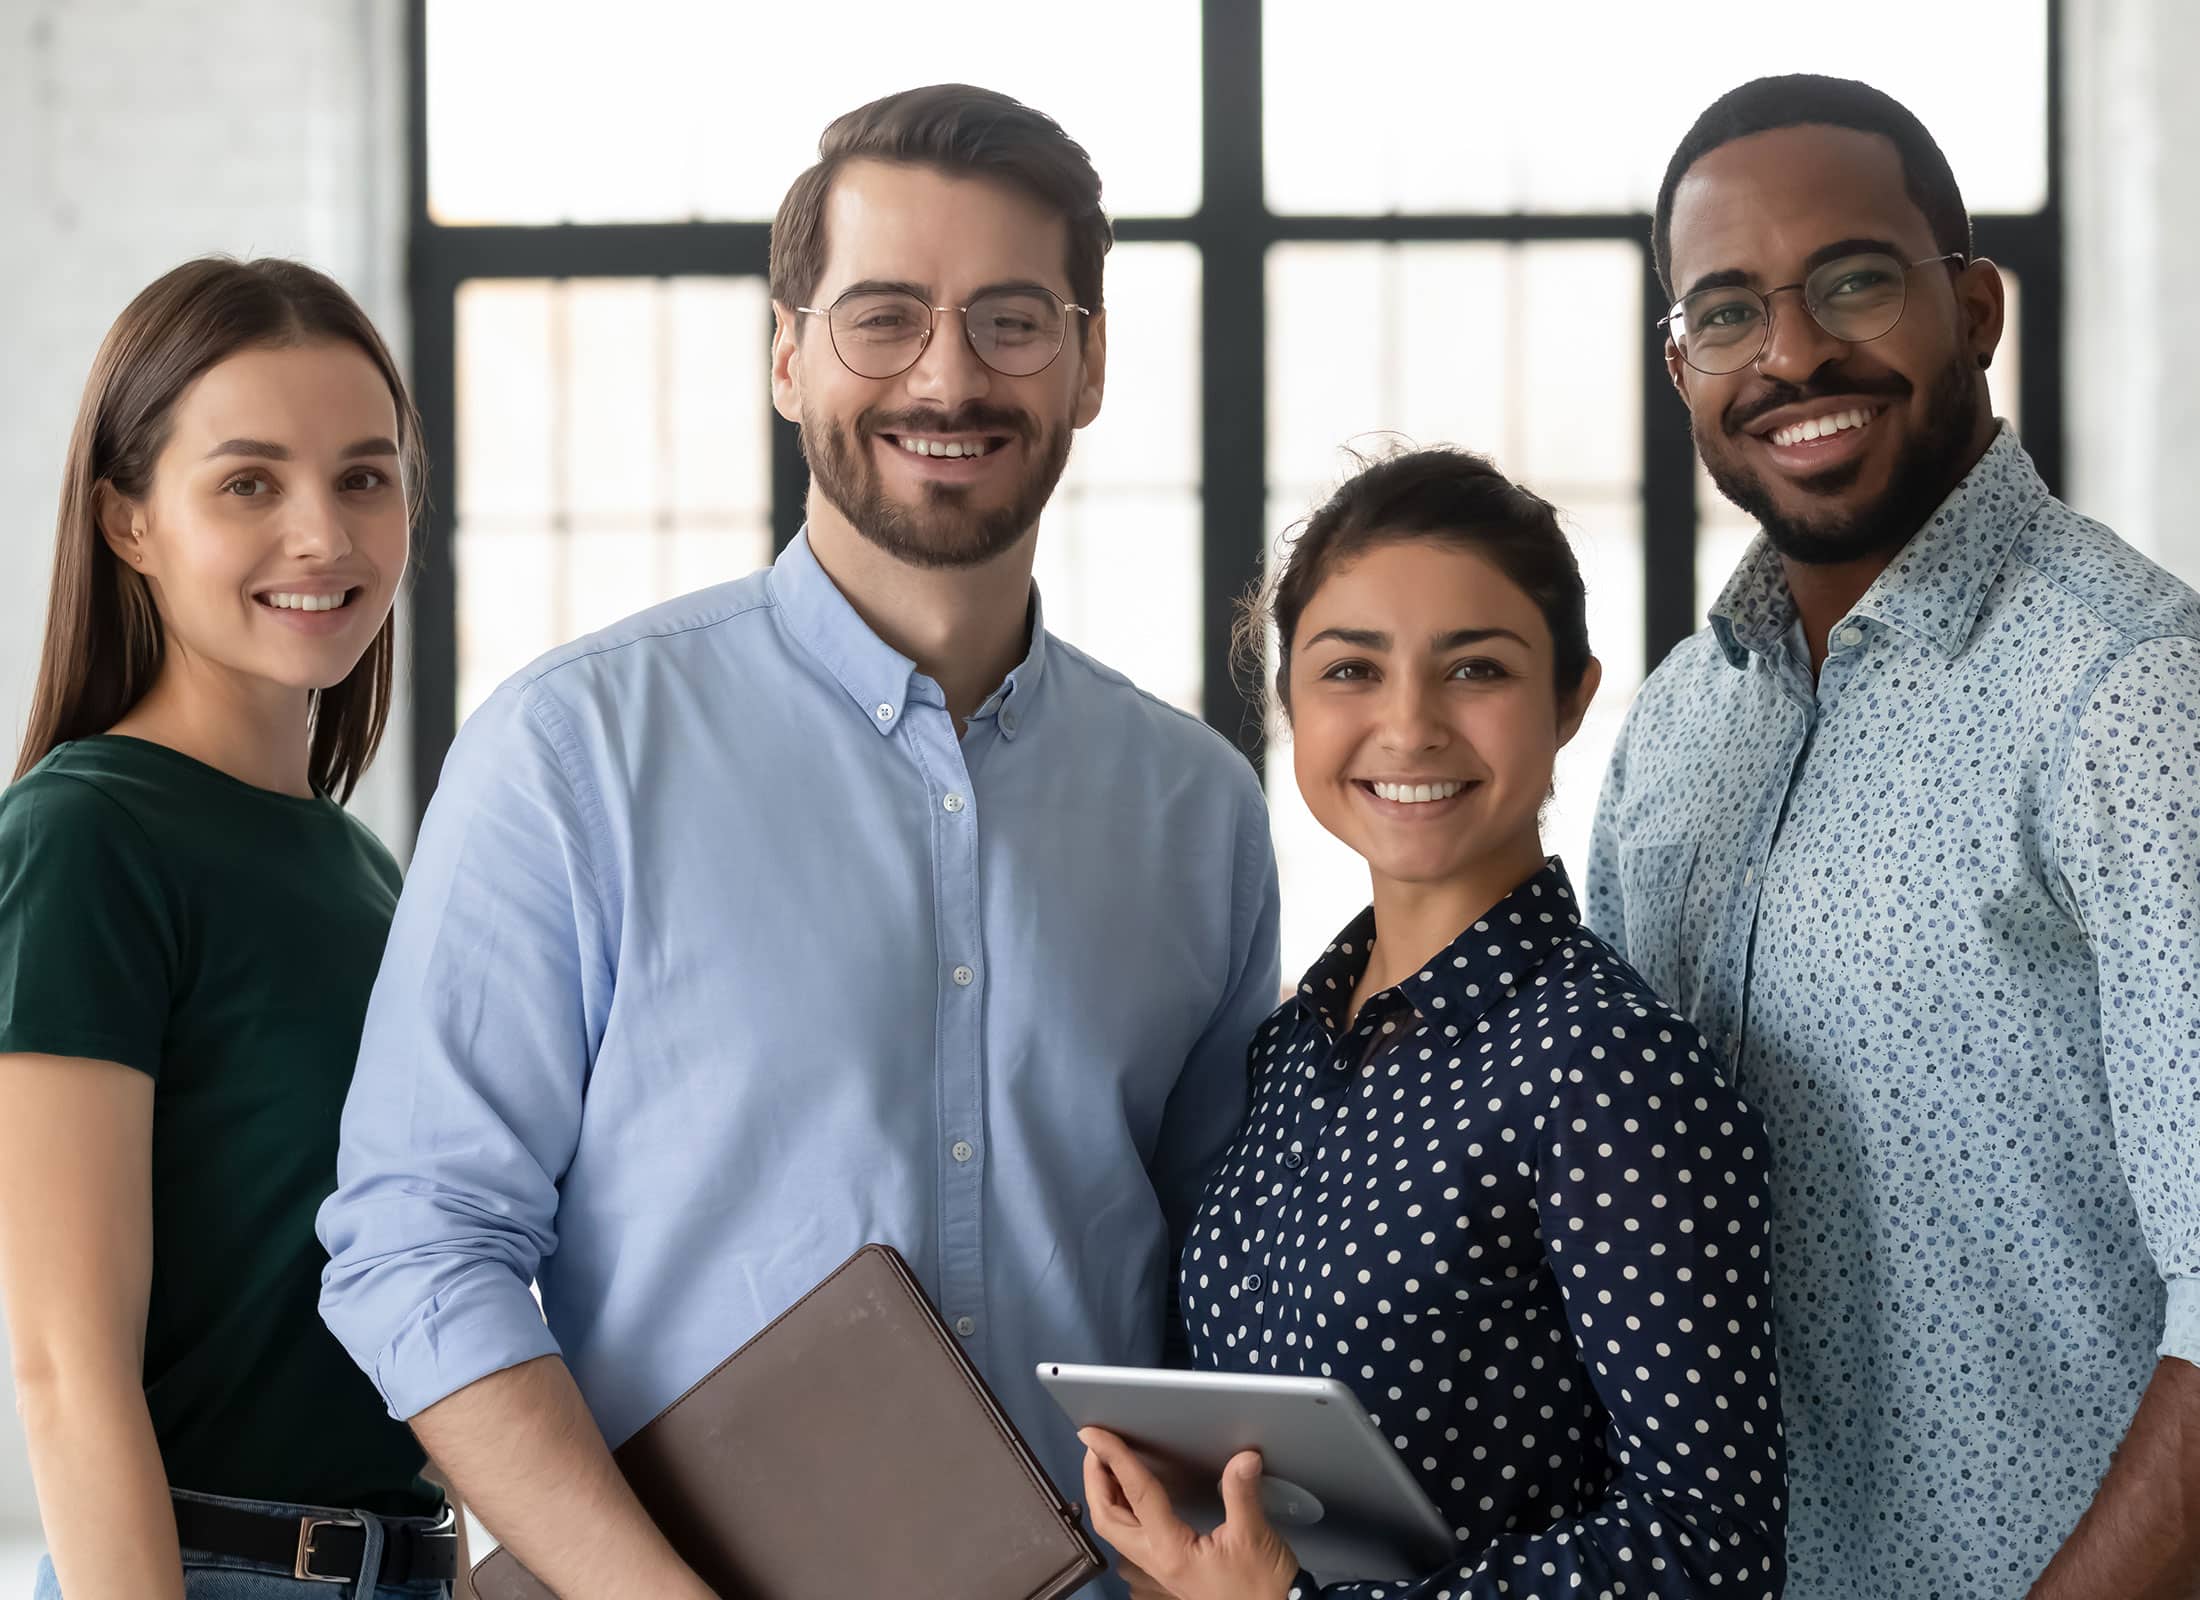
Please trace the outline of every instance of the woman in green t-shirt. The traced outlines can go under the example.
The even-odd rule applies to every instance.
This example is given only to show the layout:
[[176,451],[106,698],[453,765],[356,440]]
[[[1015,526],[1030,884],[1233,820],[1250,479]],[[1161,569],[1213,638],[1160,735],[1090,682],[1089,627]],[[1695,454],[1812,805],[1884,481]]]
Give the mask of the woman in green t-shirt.
[[422,479],[419,423],[386,347],[356,303],[329,278],[291,262],[206,259],[177,268],[140,293],[110,331],[92,369],[69,450],[44,651],[21,762],[0,807],[0,1285],[49,1556],[38,1595],[225,1598],[290,1592],[420,1597],[445,1594],[458,1544],[415,1441],[319,1321],[315,1210],[335,1185],[339,1120],[399,878],[388,851],[342,808],[383,734],[393,674],[393,610]]

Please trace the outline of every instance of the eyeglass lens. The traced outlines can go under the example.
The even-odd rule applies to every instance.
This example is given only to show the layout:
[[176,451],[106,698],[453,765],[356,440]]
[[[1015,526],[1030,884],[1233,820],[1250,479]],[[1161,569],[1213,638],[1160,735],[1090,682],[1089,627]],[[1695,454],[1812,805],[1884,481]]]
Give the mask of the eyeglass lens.
[[[865,292],[844,296],[830,309],[829,322],[835,350],[853,372],[872,379],[896,376],[916,363],[933,333],[933,309],[918,297],[892,292]],[[1004,376],[1030,376],[1052,363],[1063,345],[1067,313],[1062,303],[1043,291],[1009,290],[979,296],[962,312],[968,340],[981,361]]]
[[[1802,298],[1809,313],[1830,336],[1850,344],[1880,338],[1897,324],[1904,310],[1907,277],[1904,262],[1890,255],[1872,253],[1841,257],[1822,265],[1803,282]],[[1699,290],[1683,299],[1676,342],[1688,363],[1710,374],[1737,371],[1757,358],[1769,337],[1770,313],[1766,299],[1752,288],[1736,285]]]

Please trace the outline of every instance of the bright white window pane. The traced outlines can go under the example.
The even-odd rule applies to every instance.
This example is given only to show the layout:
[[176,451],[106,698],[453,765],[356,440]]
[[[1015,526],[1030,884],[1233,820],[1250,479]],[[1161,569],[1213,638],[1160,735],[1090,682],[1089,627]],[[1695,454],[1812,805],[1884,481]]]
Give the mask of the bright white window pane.
[[458,394],[457,445],[464,471],[458,474],[458,515],[462,520],[492,519],[547,520],[557,496],[551,440],[555,429],[552,340],[553,286],[540,281],[476,280],[459,292],[455,339]]
[[560,288],[556,349],[560,358],[559,408],[565,421],[554,468],[563,478],[563,509],[580,519],[629,517],[658,504],[665,485],[659,372],[666,352],[661,349],[656,320],[663,288],[650,280],[576,280]]
[[1376,455],[1398,444],[1454,443],[1492,456],[1503,469],[1562,506],[1583,494],[1639,485],[1642,252],[1632,244],[1598,241],[1524,244],[1311,244],[1278,246],[1269,253],[1269,476],[1273,494],[1308,497],[1352,468],[1347,448]]
[[452,553],[457,591],[458,702],[461,719],[480,705],[506,676],[561,642],[558,626],[562,573],[558,537],[544,527],[489,527],[468,529],[455,540]]
[[459,714],[469,714],[499,681],[547,649],[667,598],[744,575],[770,560],[768,306],[764,285],[754,279],[475,281],[461,287],[456,308],[459,492],[453,554],[457,592]]
[[1619,498],[1578,498],[1564,505],[1564,524],[1582,570],[1587,594],[1587,619],[1591,647],[1602,667],[1602,683],[1575,738],[1560,753],[1554,774],[1554,793],[1544,815],[1543,841],[1546,851],[1561,857],[1579,892],[1586,893],[1589,839],[1604,775],[1621,723],[1642,682],[1644,657],[1642,512],[1639,494]]
[[[1641,250],[1626,243],[1285,245],[1269,256],[1270,528],[1279,531],[1298,523],[1355,467],[1342,445],[1377,454],[1397,443],[1462,445],[1492,456],[1501,468],[1558,505],[1587,583],[1592,648],[1605,663],[1606,681],[1579,736],[1561,757],[1544,843],[1577,873],[1585,870],[1588,829],[1617,723],[1640,681],[1643,651],[1640,471]],[[1318,825],[1298,795],[1287,728],[1278,728],[1268,756],[1269,794],[1283,887],[1285,971],[1300,973],[1368,899],[1365,864]]]
[[2021,319],[2020,283],[2014,272],[2004,266],[2000,271],[2005,291],[2005,322],[2003,335],[1987,374],[1989,393],[1993,414],[2012,423],[2021,435],[2022,423],[2020,404],[2024,349],[2024,326]]
[[1199,331],[1200,261],[1196,248],[1175,244],[1119,245],[1110,257],[1106,391],[1100,417],[1075,437],[1069,466],[1041,525],[1035,568],[1050,630],[1131,677],[1138,685],[1196,715],[1200,711],[1202,679]]
[[813,13],[785,12],[774,25],[750,7],[713,0],[527,0],[430,0],[427,13],[429,182],[432,214],[445,223],[544,223],[690,219],[769,220],[792,179],[815,160],[818,137],[832,118],[887,93],[940,81],[995,87],[1050,114],[1090,152],[1115,215],[1184,215],[1200,205],[1200,9],[1181,0],[1120,0],[1106,9],[1031,6],[998,15],[930,15],[879,0],[849,0]]
[[1201,712],[1201,507],[1196,489],[1072,491],[1064,487],[1042,520],[1036,569],[1048,630],[1130,678],[1138,687],[1196,716]]
[[1700,111],[1727,90],[1760,75],[1808,71],[1869,81],[1910,107],[1941,144],[1973,210],[2031,212],[2046,200],[2046,0],[2009,0],[1992,8],[1989,25],[1976,0],[1911,0],[1899,10],[1902,49],[1889,50],[1885,28],[1833,26],[1822,7],[1760,7],[1715,20],[1629,0],[1558,0],[1542,5],[1429,5],[1426,0],[1355,0],[1347,26],[1330,0],[1269,0],[1264,9],[1265,147],[1268,201],[1276,212],[1359,215],[1393,212],[1649,211],[1672,151]]
[[768,361],[769,298],[764,282],[757,278],[675,279],[662,292],[666,398],[660,426],[670,447],[667,498],[682,521],[737,520],[752,524],[768,520],[770,497],[768,450],[728,447],[728,442],[768,439],[773,420],[768,369],[752,370],[732,363]]

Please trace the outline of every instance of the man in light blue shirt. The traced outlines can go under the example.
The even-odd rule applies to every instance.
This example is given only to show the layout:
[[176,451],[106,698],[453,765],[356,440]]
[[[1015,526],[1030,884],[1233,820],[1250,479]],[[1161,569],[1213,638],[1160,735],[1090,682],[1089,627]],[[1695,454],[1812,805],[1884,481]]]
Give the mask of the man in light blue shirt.
[[1763,528],[1699,632],[1661,665],[1628,715],[1600,809],[1591,863],[1591,919],[1706,1034],[1766,1122],[1772,1167],[1775,1316],[1790,1462],[1789,1600],[2105,1600],[2192,1593],[2200,1570],[2200,1054],[2200,596],[2049,495],[2014,433],[1991,417],[1983,371],[2002,335],[2003,291],[1992,264],[1972,259],[1968,219],[1944,157],[1914,116],[1864,85],[1797,77],[1745,85],[1707,111],[1672,162],[1658,214],[1657,258],[1673,296],[1667,358],[1709,473]]
[[1030,579],[1037,518],[1103,389],[1101,266],[1110,233],[1087,158],[1051,121],[999,95],[947,85],[887,98],[836,121],[773,226],[774,397],[801,426],[812,473],[807,529],[769,572],[665,605],[551,654],[502,687],[460,734],[426,821],[374,996],[344,1127],[338,1189],[322,1211],[325,1318],[488,1526],[564,1595],[704,1594],[620,1482],[608,1452],[867,1240],[902,1251],[1060,1485],[1078,1485],[1081,1447],[1032,1378],[1038,1361],[1157,1362],[1176,1237],[1244,1108],[1246,1044],[1277,998],[1277,888],[1263,800],[1249,765],[1215,733],[1045,632]]

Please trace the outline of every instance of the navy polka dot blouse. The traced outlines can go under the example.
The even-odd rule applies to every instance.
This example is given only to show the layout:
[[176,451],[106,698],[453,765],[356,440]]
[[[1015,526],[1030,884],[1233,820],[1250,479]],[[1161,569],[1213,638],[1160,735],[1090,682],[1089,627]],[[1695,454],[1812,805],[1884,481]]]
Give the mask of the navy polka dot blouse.
[[[1474,924],[1424,970],[1344,1016],[1374,943],[1372,910],[1346,930],[1254,1040],[1249,1120],[1205,1191],[1181,1261],[1181,1299],[1193,1362],[1210,1368],[1338,1377],[1355,1391],[1455,1528],[1457,1559],[1414,1582],[1336,1584],[1318,1593],[1369,1600],[1704,1595],[1773,1600],[1784,1586],[1785,1458],[1770,1336],[1764,1139],[1758,1115],[1719,1079],[1702,1038],[1581,922],[1565,872],[1553,860]],[[1317,1580],[1301,1571],[1293,1595],[1312,1600]]]

